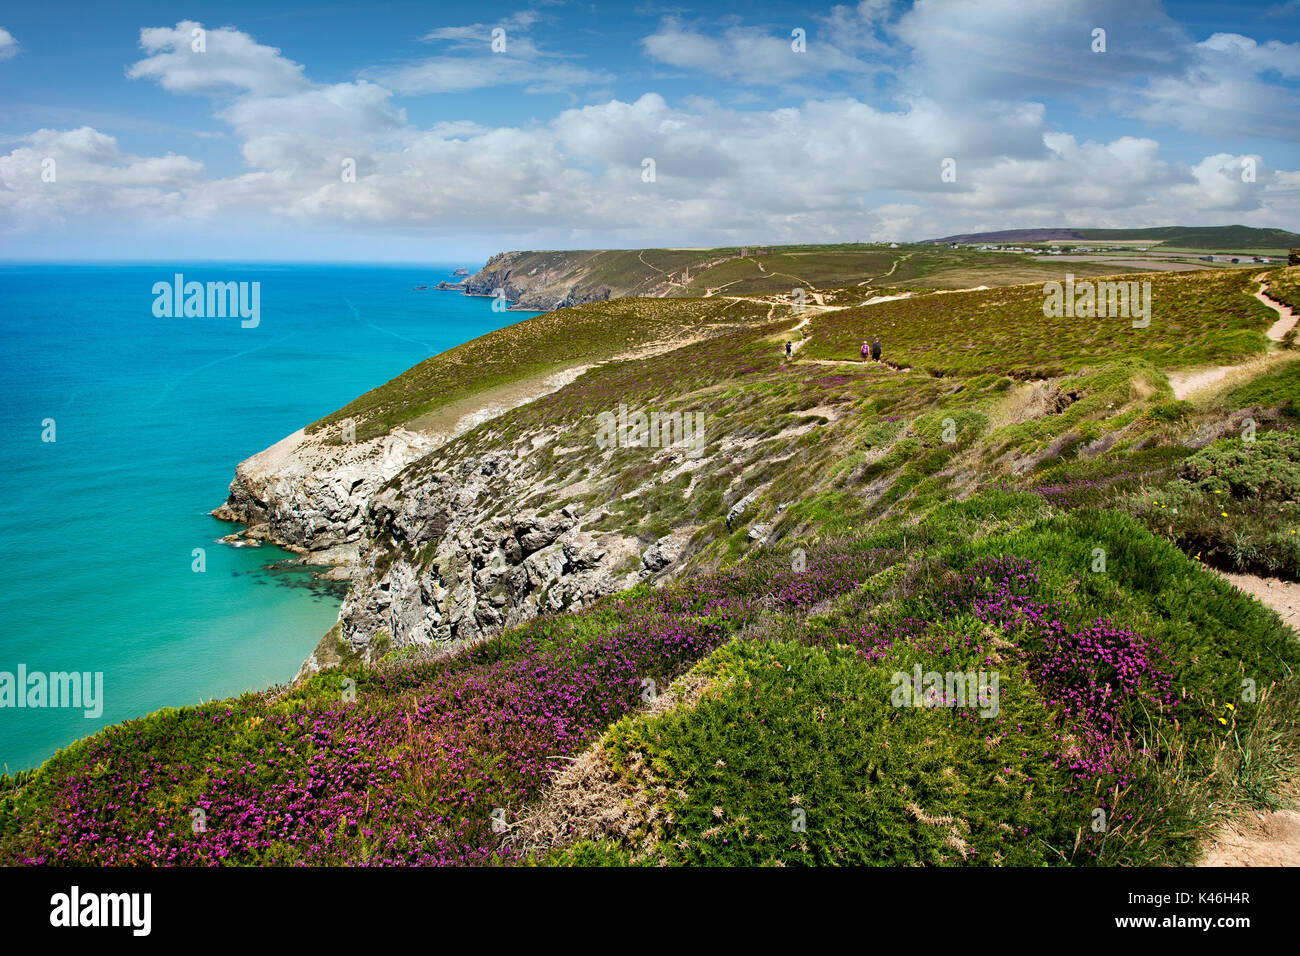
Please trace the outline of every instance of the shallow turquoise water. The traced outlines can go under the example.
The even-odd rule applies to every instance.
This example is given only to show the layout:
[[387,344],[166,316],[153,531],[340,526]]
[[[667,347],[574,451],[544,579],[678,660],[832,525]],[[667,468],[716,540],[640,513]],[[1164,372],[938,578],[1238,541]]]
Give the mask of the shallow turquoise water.
[[[527,316],[491,311],[491,300],[411,287],[436,284],[462,262],[421,268],[210,263],[90,265],[0,264],[0,581],[0,672],[103,672],[103,714],[94,720],[73,709],[0,707],[0,764],[11,770],[37,765],[54,750],[105,725],[167,706],[180,706],[288,680],[337,616],[338,599],[262,569],[287,554],[276,549],[231,548],[215,541],[233,529],[206,514],[223,500],[236,463],[435,353]],[[152,286],[180,272],[189,280],[261,282],[261,322],[243,329],[238,318],[154,318]],[[206,572],[192,571],[194,548],[205,549]],[[55,442],[41,441],[45,419],[54,419]]]

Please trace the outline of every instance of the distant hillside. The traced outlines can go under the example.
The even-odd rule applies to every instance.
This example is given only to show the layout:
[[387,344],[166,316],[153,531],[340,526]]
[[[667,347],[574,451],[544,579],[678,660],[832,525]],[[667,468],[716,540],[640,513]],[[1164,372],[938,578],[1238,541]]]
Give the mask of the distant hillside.
[[[444,283],[440,288],[491,296],[500,289],[515,308],[543,311],[631,296],[648,298],[735,296],[787,294],[796,287],[818,294],[831,289],[878,287],[956,288],[1014,284],[1059,277],[1058,265],[1035,262],[1027,256],[911,244],[874,243],[743,247],[502,252],[462,283]],[[1120,267],[1109,265],[1092,273],[1123,271]],[[1073,263],[1076,275],[1089,270],[1085,264]]]
[[1257,228],[1238,225],[1211,227],[1162,227],[1136,230],[1114,229],[1091,229],[1081,230],[1085,239],[1103,240],[1128,239],[1159,239],[1163,245],[1199,248],[1219,248],[1235,250],[1252,249],[1287,248],[1300,246],[1300,234],[1273,228]]
[[1086,237],[1081,230],[1062,228],[1045,228],[1043,229],[1014,229],[966,234],[959,234],[925,241],[929,243],[972,243],[976,242],[993,243],[1035,242],[1073,239],[1080,240]]
[[796,285],[809,288],[851,284],[888,271],[898,254],[884,245],[826,245],[822,246],[744,247],[545,251],[513,251],[498,254],[463,284],[469,294],[494,295],[499,288],[520,309],[547,310],[629,296],[654,297],[710,296],[725,289],[728,294],[787,292]]
[[1079,229],[1061,228],[1017,229],[955,235],[926,241],[930,243],[961,243],[982,242],[993,243],[1040,242],[1056,240],[1157,240],[1165,246],[1234,250],[1290,248],[1300,246],[1300,234],[1278,229],[1230,225],[1207,227],[1188,227],[1176,226],[1134,229]]

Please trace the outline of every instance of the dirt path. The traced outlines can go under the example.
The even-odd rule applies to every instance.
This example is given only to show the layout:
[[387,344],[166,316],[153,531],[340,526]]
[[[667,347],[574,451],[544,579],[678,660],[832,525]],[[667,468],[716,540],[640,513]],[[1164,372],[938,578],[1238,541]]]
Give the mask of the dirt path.
[[[798,324],[791,329],[791,332],[798,332],[807,326],[811,320],[811,315],[806,315]],[[809,339],[801,336],[798,340],[793,342],[792,347],[792,355],[798,352]]]
[[911,257],[914,253],[909,254],[895,258],[889,271],[877,277],[871,278],[857,284],[859,286],[867,285],[882,278],[885,278],[893,274],[899,263]]
[[646,261],[643,256],[643,251],[638,251],[638,257],[641,262],[648,267],[661,274],[663,274],[667,271],[654,266]]
[[1167,377],[1174,392],[1175,398],[1181,400],[1222,380],[1242,366],[1224,366],[1194,371],[1184,371],[1168,372]]
[[401,425],[398,430],[430,437],[440,446],[476,426],[565,387],[589,370],[603,365],[647,358],[703,341],[708,335],[681,335],[652,341],[641,347],[590,363],[579,363],[545,372],[503,385],[485,389],[426,413]]
[[[1233,373],[1248,367],[1253,363],[1244,363],[1236,366],[1225,366],[1193,370],[1180,370],[1166,373],[1176,398],[1181,400],[1219,382]],[[1260,289],[1253,295],[1256,299],[1278,313],[1279,318],[1265,333],[1270,340],[1279,343],[1296,324],[1297,317],[1290,307],[1269,297],[1266,293],[1267,285],[1265,278],[1266,274],[1262,273],[1254,277],[1260,284]]]
[[[1274,811],[1248,811],[1231,820],[1204,843],[1201,865],[1213,867],[1244,866],[1300,866],[1300,813],[1292,809]],[[1300,632],[1300,584],[1271,578],[1265,579],[1254,575],[1216,572],[1239,589],[1276,611],[1286,624]]]
[[901,294],[879,296],[875,296],[868,300],[862,303],[863,306],[913,297],[914,293],[910,292],[900,293]]
[[731,285],[744,281],[744,279],[737,279],[717,287],[707,287],[703,297],[707,298],[715,295],[723,289]]
[[[773,307],[769,309],[768,318],[772,317],[774,308],[778,306],[790,306],[794,304],[783,300],[786,297],[778,296],[775,301],[768,297],[761,297],[734,295],[723,296],[734,301],[747,301],[762,304],[769,304]],[[824,312],[837,311],[852,307],[847,305],[826,305],[820,293],[812,293],[817,305],[803,304],[802,309],[810,311]],[[809,320],[805,319],[803,325]],[[802,324],[798,327],[802,328]]]
[[1286,624],[1300,632],[1300,583],[1286,581],[1275,578],[1264,578],[1249,574],[1240,574],[1225,572],[1217,572],[1240,590],[1256,598],[1262,603],[1276,611]]
[[1273,299],[1267,295],[1267,286],[1264,273],[1254,277],[1256,281],[1260,282],[1260,288],[1254,295],[1255,299],[1279,313],[1279,318],[1266,333],[1269,339],[1280,342],[1291,329],[1296,325],[1297,317],[1293,310],[1284,303]]
[[1223,827],[1204,844],[1204,855],[1198,865],[1210,867],[1277,866],[1300,866],[1300,812],[1293,810],[1247,812]]

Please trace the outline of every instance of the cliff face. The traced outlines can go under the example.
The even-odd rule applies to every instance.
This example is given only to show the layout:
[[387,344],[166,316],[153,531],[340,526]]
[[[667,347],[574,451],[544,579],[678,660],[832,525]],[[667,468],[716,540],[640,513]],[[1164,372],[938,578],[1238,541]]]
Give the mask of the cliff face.
[[[629,587],[665,569],[681,555],[686,538],[672,534],[648,546],[635,533],[598,527],[609,512],[601,507],[589,510],[556,494],[550,508],[514,507],[510,503],[533,499],[546,484],[531,458],[500,448],[471,458],[436,454],[380,491],[370,503],[364,518],[364,543],[349,593],[340,611],[340,638],[348,655],[368,659],[395,647],[471,642],[545,612],[581,608],[597,597]],[[309,672],[323,662],[316,654],[304,668]]]
[[380,438],[358,443],[341,442],[341,429],[337,426],[308,435],[301,429],[238,465],[225,503],[213,512],[215,517],[248,525],[242,537],[273,542],[319,563],[347,565],[356,561],[362,528],[363,509],[378,488],[407,465],[441,443],[438,437],[400,429]]
[[[444,437],[398,429],[385,437],[357,443],[340,443],[337,425],[308,436],[301,430],[239,465],[226,502],[213,512],[216,517],[249,525],[231,539],[267,540],[299,553],[312,563],[336,566],[329,577],[352,582],[336,625],[304,664],[300,677],[343,660],[374,660],[395,647],[472,642],[548,610],[576,609],[602,595],[626,588],[669,567],[681,555],[686,539],[672,534],[648,545],[634,534],[591,527],[610,514],[604,509],[589,510],[550,488],[530,452],[548,440],[536,435],[522,450],[492,442],[454,442],[443,454]],[[511,503],[544,500],[543,507],[517,507]]]
[[[310,563],[332,565],[331,577],[351,584],[337,623],[304,665],[303,674],[343,661],[375,660],[392,650],[417,645],[450,645],[474,641],[544,612],[581,608],[600,596],[673,573],[689,555],[695,519],[684,513],[669,520],[640,500],[646,469],[665,470],[684,485],[681,501],[689,500],[691,476],[715,461],[684,430],[692,415],[677,367],[678,355],[767,326],[767,303],[721,300],[673,303],[649,301],[595,305],[527,320],[486,337],[485,355],[536,364],[546,341],[560,343],[551,368],[499,385],[504,370],[460,347],[434,358],[426,374],[435,385],[480,382],[471,399],[457,398],[428,413],[426,387],[400,378],[383,387],[386,401],[407,403],[421,413],[367,441],[346,441],[344,420],[325,419],[240,463],[225,502],[213,515],[250,526],[227,539],[268,540],[298,552]],[[598,420],[624,400],[646,405],[664,387],[670,392],[653,406],[668,414],[667,444],[634,448],[599,441]],[[696,375],[709,375],[709,362],[695,358]],[[443,374],[450,368],[469,376],[454,381]]]
[[495,256],[477,273],[465,280],[464,290],[467,294],[493,296],[500,289],[516,309],[546,311],[591,302],[596,302],[627,294],[627,290],[616,291],[610,285],[592,281],[584,270],[598,252],[553,253],[505,252]]

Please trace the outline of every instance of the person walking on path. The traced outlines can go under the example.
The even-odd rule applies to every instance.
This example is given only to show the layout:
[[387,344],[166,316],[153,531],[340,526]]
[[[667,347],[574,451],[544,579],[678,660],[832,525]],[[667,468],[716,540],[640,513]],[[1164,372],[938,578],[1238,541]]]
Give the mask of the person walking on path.
[[878,337],[876,337],[872,343],[870,349],[872,359],[876,361],[881,361],[882,347]]
[[785,344],[785,350],[787,361],[791,359],[792,355],[792,342],[788,340]]
[[862,344],[860,352],[862,361],[866,361],[871,353],[871,349],[866,340],[864,340]]

